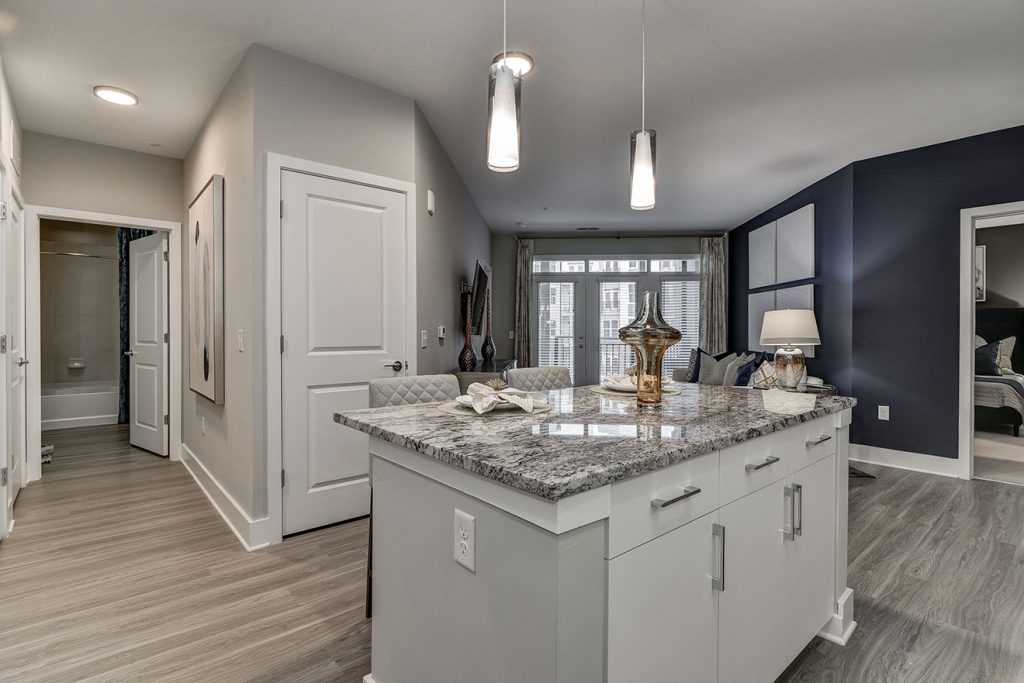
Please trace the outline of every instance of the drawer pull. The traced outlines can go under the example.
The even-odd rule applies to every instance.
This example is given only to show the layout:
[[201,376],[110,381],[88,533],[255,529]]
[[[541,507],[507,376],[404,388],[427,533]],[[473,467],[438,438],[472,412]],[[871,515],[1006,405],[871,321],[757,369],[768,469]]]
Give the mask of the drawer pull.
[[796,518],[795,495],[795,491],[793,486],[786,486],[783,491],[784,495],[784,522],[782,532],[784,540],[791,541],[795,540]]
[[758,464],[746,464],[745,467],[746,471],[750,472],[759,470],[776,463],[779,462],[780,458],[776,456],[767,456],[764,461]]
[[802,484],[792,484],[794,500],[793,517],[793,522],[792,526],[794,535],[798,536],[802,535],[802,507],[803,509]]
[[717,541],[719,545],[719,551],[716,558],[718,566],[712,569],[718,570],[711,576],[712,586],[713,589],[721,592],[725,590],[725,527],[715,522],[712,526],[713,541]]
[[700,487],[688,486],[683,489],[682,495],[666,500],[658,498],[651,500],[651,508],[661,509],[669,506],[675,503],[691,497],[701,492]]
[[816,440],[812,441],[806,441],[806,448],[812,448],[825,442],[831,439],[833,437],[830,435],[823,435]]

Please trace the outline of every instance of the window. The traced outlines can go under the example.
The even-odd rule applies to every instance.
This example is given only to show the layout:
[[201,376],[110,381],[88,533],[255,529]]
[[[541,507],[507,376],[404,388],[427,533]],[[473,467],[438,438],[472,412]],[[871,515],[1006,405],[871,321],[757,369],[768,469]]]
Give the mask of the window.
[[610,374],[621,374],[635,362],[633,351],[618,339],[618,330],[635,319],[644,291],[659,291],[661,310],[667,322],[681,331],[682,339],[667,352],[663,366],[665,378],[670,380],[674,370],[687,367],[691,350],[698,345],[699,325],[699,258],[691,255],[654,255],[656,256],[538,257],[533,261],[535,309],[534,363],[539,366],[559,365],[568,368],[576,385],[597,384]]
[[564,260],[534,259],[533,264],[533,273],[580,273],[585,272],[585,261],[581,260]]

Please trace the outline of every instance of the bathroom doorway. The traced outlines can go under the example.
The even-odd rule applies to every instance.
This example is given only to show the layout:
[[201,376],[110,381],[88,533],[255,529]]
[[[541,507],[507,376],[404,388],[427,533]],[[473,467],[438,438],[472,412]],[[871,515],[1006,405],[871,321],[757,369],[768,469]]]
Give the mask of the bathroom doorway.
[[39,222],[40,324],[40,412],[44,462],[50,454],[53,431],[114,424],[130,425],[131,444],[166,457],[169,445],[166,420],[168,355],[166,234],[144,229],[44,218]]

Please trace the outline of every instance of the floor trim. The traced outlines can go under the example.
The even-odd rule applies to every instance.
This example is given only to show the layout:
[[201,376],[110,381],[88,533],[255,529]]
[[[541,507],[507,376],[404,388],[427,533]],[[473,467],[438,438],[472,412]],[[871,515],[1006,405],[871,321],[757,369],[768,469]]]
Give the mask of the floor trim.
[[94,426],[114,425],[118,424],[118,415],[114,414],[112,415],[102,415],[65,418],[44,419],[41,422],[43,432],[52,430]]
[[270,521],[268,517],[254,520],[241,508],[228,491],[224,488],[195,455],[187,445],[182,444],[181,461],[214,507],[245,549],[250,552],[270,545]]
[[925,454],[850,443],[850,462],[854,462],[872,464],[955,478],[961,476],[961,468],[959,460],[954,458],[947,458]]

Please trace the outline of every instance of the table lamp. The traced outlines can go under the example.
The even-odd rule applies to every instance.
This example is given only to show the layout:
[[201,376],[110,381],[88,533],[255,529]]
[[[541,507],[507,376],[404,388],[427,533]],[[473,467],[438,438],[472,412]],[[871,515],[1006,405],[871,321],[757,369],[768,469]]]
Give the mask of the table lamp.
[[760,341],[761,346],[777,346],[774,361],[778,384],[782,389],[793,390],[802,389],[806,384],[807,373],[804,353],[799,346],[820,344],[820,338],[813,310],[797,309],[767,311],[764,315]]

